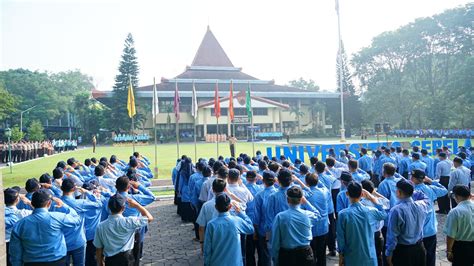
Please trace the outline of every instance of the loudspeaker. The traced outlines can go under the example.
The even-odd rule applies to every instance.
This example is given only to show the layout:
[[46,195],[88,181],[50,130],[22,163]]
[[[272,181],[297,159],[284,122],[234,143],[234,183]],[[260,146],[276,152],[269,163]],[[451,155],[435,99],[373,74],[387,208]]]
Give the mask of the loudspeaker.
[[384,133],[389,133],[391,130],[390,124],[388,123],[384,123],[383,125],[383,129]]
[[376,123],[375,125],[374,123],[374,128],[375,132],[381,132],[381,124],[380,123]]

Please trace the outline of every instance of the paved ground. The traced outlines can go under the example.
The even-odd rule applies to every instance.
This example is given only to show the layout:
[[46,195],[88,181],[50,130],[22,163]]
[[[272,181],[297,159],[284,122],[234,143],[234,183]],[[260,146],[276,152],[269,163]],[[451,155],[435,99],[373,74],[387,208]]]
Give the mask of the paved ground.
[[[146,236],[144,251],[143,265],[202,265],[203,263],[199,243],[192,240],[194,236],[193,228],[192,224],[183,224],[176,213],[176,209],[171,199],[164,201],[158,201],[154,203],[149,207],[156,220],[152,223]],[[450,265],[445,257],[446,251],[445,237],[441,230],[447,215],[438,215],[438,234],[437,257],[437,265]],[[328,258],[327,265],[337,265],[337,257],[333,258]],[[224,261],[222,265],[226,265]]]

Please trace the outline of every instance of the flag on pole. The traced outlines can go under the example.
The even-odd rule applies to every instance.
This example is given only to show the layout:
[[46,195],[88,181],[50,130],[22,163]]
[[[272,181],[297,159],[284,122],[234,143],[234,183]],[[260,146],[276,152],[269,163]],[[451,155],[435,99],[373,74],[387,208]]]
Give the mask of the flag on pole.
[[178,88],[177,81],[175,81],[175,87],[174,104],[174,110],[176,121],[179,121],[180,117],[180,111],[179,113],[180,105],[180,98]]
[[154,121],[156,121],[156,117],[159,112],[158,98],[158,94],[156,86],[155,78],[154,78],[153,95],[153,100],[152,107],[153,117]]
[[131,118],[136,115],[135,102],[133,87],[131,82],[131,78],[129,76],[129,86],[128,91],[127,106],[128,114],[130,118]]
[[214,102],[214,109],[216,118],[219,118],[221,114],[220,102],[219,95],[218,85],[218,81],[216,81],[215,93]]
[[228,114],[231,122],[232,121],[234,120],[234,114],[233,97],[233,82],[231,79],[230,88],[229,101]]
[[251,97],[251,92],[250,83],[248,83],[248,86],[246,94],[246,109],[249,120],[252,119],[252,114]]
[[197,95],[194,82],[193,80],[192,95],[192,106],[191,115],[195,118],[197,117],[198,109]]

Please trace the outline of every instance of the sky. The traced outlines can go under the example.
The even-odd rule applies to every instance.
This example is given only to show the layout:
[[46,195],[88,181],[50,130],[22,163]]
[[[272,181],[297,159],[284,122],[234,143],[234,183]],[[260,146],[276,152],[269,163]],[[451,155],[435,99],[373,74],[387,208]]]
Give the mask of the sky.
[[[237,1],[215,0],[154,0],[0,0],[0,70],[19,68],[56,72],[77,69],[93,77],[94,86],[100,90],[110,90],[113,86],[125,39],[130,31],[134,37],[140,71],[139,79],[142,86],[153,84],[153,76],[159,81],[162,77],[172,78],[181,73],[192,61],[208,25],[236,67],[242,67],[244,72],[263,80],[274,80],[278,84],[285,84],[289,81],[301,77],[314,80],[324,90],[333,91],[336,86],[337,20],[334,0],[241,0]],[[340,0],[341,30],[343,42],[349,56],[370,44],[372,38],[385,31],[393,30],[418,18],[432,15],[468,3],[468,0]]]

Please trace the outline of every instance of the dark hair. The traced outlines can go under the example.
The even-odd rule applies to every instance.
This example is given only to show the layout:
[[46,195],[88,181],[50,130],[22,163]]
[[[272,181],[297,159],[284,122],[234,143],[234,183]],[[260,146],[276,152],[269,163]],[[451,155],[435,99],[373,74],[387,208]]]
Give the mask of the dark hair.
[[410,197],[413,195],[414,189],[414,188],[410,183],[403,179],[401,179],[401,180],[397,182],[396,186],[398,190],[402,192],[405,196]]
[[39,182],[42,183],[51,183],[52,179],[50,175],[47,173],[45,173],[41,175],[39,179]]
[[85,166],[89,166],[93,163],[91,163],[91,159],[87,158],[88,159],[85,159],[84,164]]
[[205,177],[210,177],[212,175],[212,171],[210,167],[206,165],[205,165],[202,170],[202,175]]
[[347,189],[349,197],[352,198],[360,198],[362,194],[362,188],[361,184],[360,184],[356,182],[352,181],[347,185]]
[[103,166],[102,165],[98,165],[94,168],[94,172],[95,176],[103,176],[105,174],[105,170]]
[[99,162],[104,162],[102,161],[108,162],[107,158],[105,157],[101,157],[99,160]]
[[351,159],[350,161],[349,159],[348,166],[349,168],[353,169],[357,169],[358,167],[358,161],[356,160]]
[[229,170],[228,171],[228,177],[229,181],[233,181],[234,182],[239,180],[240,176],[240,171],[239,171],[236,169],[231,169]]
[[385,163],[383,166],[383,171],[388,175],[392,176],[394,175],[396,170],[395,166],[391,163]]
[[292,176],[291,172],[287,169],[281,169],[278,174],[278,180],[280,184],[282,187],[286,187],[290,186],[292,180]]
[[408,149],[403,149],[402,151],[403,155],[409,155],[409,153]]
[[455,157],[453,160],[454,163],[457,163],[461,165],[463,164],[463,160],[459,157]]
[[421,154],[426,155],[428,154],[428,151],[426,149],[422,149],[421,152]]
[[469,187],[468,187],[464,185],[455,185],[452,190],[453,194],[454,194],[462,198],[469,198],[470,196],[470,192]]
[[319,179],[317,174],[315,173],[308,173],[307,175],[306,173],[305,180],[309,187],[310,186],[316,186],[318,183]]
[[19,197],[19,193],[17,190],[10,188],[8,188],[4,190],[4,199],[5,205],[9,206],[13,205],[18,198]]
[[74,158],[69,158],[68,160],[67,158],[67,163],[69,166],[73,166],[76,161]]
[[139,152],[133,152],[133,156],[137,158],[140,156]]
[[331,157],[327,157],[326,160],[326,165],[329,167],[333,167],[335,164],[335,159]]
[[118,192],[126,192],[128,188],[130,180],[129,179],[127,176],[122,176],[118,178],[117,177],[116,184],[116,188]]
[[215,199],[215,207],[219,213],[223,213],[228,211],[231,203],[231,199],[230,198],[227,194],[223,193],[218,195],[217,195]]
[[367,149],[365,148],[361,148],[361,150],[360,150],[362,154],[365,154],[363,155],[367,154]]
[[96,164],[97,163],[97,159],[94,157],[93,157],[89,160],[92,160],[90,161]]
[[110,159],[109,160],[110,163],[113,164],[117,162],[117,158],[116,155],[111,155]]
[[459,155],[460,158],[464,160],[468,157],[467,156],[465,152],[460,152]]
[[108,202],[108,207],[113,215],[120,212],[125,207],[126,199],[125,197],[119,194],[114,194],[116,195],[111,196]]
[[40,185],[37,179],[35,178],[31,178],[27,180],[25,184],[25,188],[28,193],[31,193],[36,191],[40,189]]
[[252,159],[248,156],[245,156],[243,159],[244,164],[250,164],[251,160]]
[[269,170],[270,170],[276,173],[278,170],[280,166],[279,167],[278,163],[274,162],[271,162],[268,166]]
[[445,158],[447,158],[447,154],[445,152],[441,152],[437,155],[441,158],[447,159]]
[[133,158],[131,159],[130,159],[129,163],[130,167],[133,167],[134,168],[138,166],[138,162],[137,159]]
[[265,160],[260,160],[258,163],[259,170],[263,170],[267,169],[267,164]]
[[61,179],[63,176],[63,171],[60,167],[56,167],[55,169],[54,167],[52,174],[53,172],[53,178],[56,179]]
[[215,161],[212,167],[214,173],[217,174],[220,168],[224,167],[223,166],[222,162],[218,161]]
[[[250,170],[252,171],[248,171],[246,174],[246,178],[252,180],[254,180],[255,179],[257,175],[255,170]],[[230,173],[229,174],[230,176]]]
[[61,190],[66,193],[73,191],[74,187],[75,187],[75,183],[70,179],[67,179],[63,180],[63,181],[61,185]]
[[413,151],[415,152],[419,152],[419,147],[417,146],[413,146]]
[[314,165],[319,161],[317,157],[316,156],[312,156],[311,158],[310,156],[310,164],[313,165]]
[[401,153],[402,152],[402,148],[400,147],[396,147],[396,151],[397,153]]
[[294,187],[289,188],[286,193],[290,204],[299,204],[301,201],[302,196],[303,198],[303,193],[300,187],[296,186],[292,186]]
[[228,166],[229,169],[234,168],[238,165],[237,164],[235,161],[229,161]]
[[59,161],[56,166],[57,167],[62,168],[60,169],[64,169],[66,167],[66,163],[63,161]]
[[295,159],[294,163],[297,164],[301,164],[302,163],[300,159],[296,158],[298,159]]
[[361,184],[363,188],[364,189],[370,193],[372,193],[373,192],[375,188],[373,182],[369,180],[363,180],[362,179]]
[[325,170],[326,166],[323,162],[319,161],[315,164],[315,169],[318,174],[321,173],[323,173]]
[[284,161],[280,164],[284,167],[287,168],[289,168],[291,164],[290,163],[289,161]]
[[301,164],[299,168],[301,174],[305,174],[309,172],[309,170],[308,166],[304,165],[306,164]]
[[228,177],[229,173],[228,169],[225,167],[221,167],[218,171],[217,173],[218,177],[225,180]]
[[272,186],[275,182],[275,173],[271,171],[267,170],[265,171],[264,171],[262,175],[263,179],[263,182],[268,186]]
[[48,189],[39,189],[39,190],[34,193],[33,193],[31,202],[32,206],[36,209],[38,208],[42,208],[46,207],[48,203],[52,198],[52,196]]
[[226,185],[226,181],[222,179],[218,178],[217,178],[213,181],[212,185],[212,189],[214,192],[215,193],[222,193],[225,189]]

